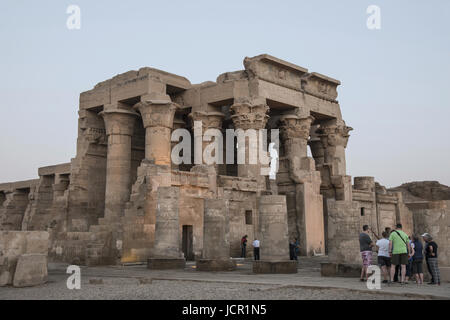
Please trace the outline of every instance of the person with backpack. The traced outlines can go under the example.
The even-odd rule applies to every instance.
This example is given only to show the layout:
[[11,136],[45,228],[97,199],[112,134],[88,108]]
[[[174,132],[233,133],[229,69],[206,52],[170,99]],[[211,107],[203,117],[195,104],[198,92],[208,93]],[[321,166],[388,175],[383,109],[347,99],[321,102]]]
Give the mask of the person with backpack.
[[401,284],[405,284],[406,267],[411,249],[409,242],[409,238],[407,234],[402,231],[402,224],[398,223],[395,230],[393,230],[389,238],[389,250],[391,258],[391,282],[394,281],[395,270],[397,265],[401,265]]
[[411,244],[412,250],[413,248],[412,265],[412,273],[415,277],[417,285],[422,285],[424,277],[423,272],[423,246],[418,235],[414,233],[413,237],[413,241]]

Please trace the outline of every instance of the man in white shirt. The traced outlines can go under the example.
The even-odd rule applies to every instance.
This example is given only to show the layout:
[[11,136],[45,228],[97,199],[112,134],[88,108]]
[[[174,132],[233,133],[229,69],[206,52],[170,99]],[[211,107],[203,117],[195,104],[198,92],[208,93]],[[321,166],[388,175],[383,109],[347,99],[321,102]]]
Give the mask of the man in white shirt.
[[254,252],[254,258],[255,260],[259,260],[260,258],[260,241],[256,239],[255,239],[252,244]]
[[384,278],[383,283],[387,283],[388,281],[388,271],[391,266],[391,259],[389,253],[389,243],[388,234],[386,231],[382,233],[383,238],[377,241],[376,245],[378,249],[378,263],[381,267],[383,274]]

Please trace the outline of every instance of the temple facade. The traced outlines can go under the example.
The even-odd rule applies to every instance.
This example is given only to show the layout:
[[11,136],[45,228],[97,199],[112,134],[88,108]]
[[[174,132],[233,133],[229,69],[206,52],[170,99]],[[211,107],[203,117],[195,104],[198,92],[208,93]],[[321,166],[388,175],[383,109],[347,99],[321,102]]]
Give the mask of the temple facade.
[[[345,123],[337,100],[339,81],[269,55],[265,54],[244,59],[244,70],[220,74],[215,82],[192,84],[184,77],[148,67],[124,73],[98,84],[91,90],[81,93],[79,102],[78,133],[76,157],[68,163],[39,168],[39,179],[0,184],[0,230],[47,230],[50,234],[49,256],[51,260],[78,264],[95,265],[142,262],[157,256],[194,260],[211,257],[239,257],[241,236],[248,235],[248,240],[260,239],[263,257],[265,244],[268,252],[275,252],[275,244],[285,256],[289,239],[297,238],[300,243],[300,255],[328,255],[334,261],[341,263],[360,263],[358,237],[362,225],[369,224],[378,234],[400,222],[409,235],[414,231],[413,213],[404,203],[400,193],[389,192],[370,177],[356,177],[353,184],[346,168],[346,149],[352,128]],[[172,163],[171,150],[178,143],[171,139],[173,130],[183,128],[192,134],[192,144],[200,143],[203,151],[209,143],[194,133],[195,121],[201,121],[203,131],[216,129],[224,133],[228,129],[279,129],[278,171],[275,180],[261,174],[262,164],[218,164]],[[204,221],[218,232],[205,231]],[[224,248],[215,251],[211,241]],[[276,232],[277,242],[269,243]],[[220,229],[215,221],[226,224]],[[248,144],[240,147],[249,152]]]

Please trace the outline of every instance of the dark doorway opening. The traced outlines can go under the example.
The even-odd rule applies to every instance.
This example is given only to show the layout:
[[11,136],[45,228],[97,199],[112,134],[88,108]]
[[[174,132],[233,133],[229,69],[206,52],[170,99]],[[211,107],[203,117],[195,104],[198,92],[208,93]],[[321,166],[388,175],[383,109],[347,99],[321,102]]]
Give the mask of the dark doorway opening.
[[182,250],[187,261],[192,261],[195,259],[193,251],[193,226],[191,225],[183,225],[182,230]]

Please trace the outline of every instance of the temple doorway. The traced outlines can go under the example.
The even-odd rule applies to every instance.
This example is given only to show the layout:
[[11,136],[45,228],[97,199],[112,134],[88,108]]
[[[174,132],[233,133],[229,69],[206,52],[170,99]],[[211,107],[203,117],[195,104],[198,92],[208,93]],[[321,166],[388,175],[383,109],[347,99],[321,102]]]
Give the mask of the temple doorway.
[[191,225],[183,225],[182,230],[182,250],[187,261],[192,261],[196,258],[194,258],[193,247],[193,226]]

